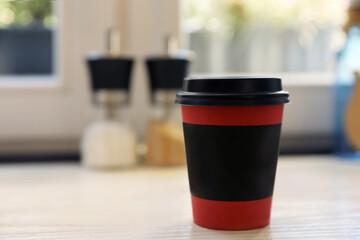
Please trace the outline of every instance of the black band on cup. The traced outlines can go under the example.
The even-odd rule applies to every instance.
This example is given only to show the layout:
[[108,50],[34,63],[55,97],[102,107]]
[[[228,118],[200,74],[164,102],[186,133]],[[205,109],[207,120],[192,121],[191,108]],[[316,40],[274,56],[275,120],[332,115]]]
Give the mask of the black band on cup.
[[205,199],[224,201],[245,201],[262,199],[272,196],[277,162],[281,124],[256,126],[219,126],[191,124],[183,123],[184,131],[190,187],[191,192],[194,196]]

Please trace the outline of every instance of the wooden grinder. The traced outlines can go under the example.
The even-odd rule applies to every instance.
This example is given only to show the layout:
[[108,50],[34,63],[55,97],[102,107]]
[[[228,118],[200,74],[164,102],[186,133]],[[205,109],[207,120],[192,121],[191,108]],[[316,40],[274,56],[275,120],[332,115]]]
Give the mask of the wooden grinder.
[[166,42],[166,47],[167,53],[163,55],[147,58],[146,63],[150,81],[152,104],[154,108],[160,109],[160,116],[157,116],[149,122],[147,134],[147,153],[145,159],[145,163],[152,165],[166,166],[183,164],[186,162],[185,149],[182,126],[171,120],[171,116],[173,112],[176,91],[181,88],[184,79],[187,73],[189,63],[189,59],[183,55],[177,55],[177,38],[169,37]]
[[354,72],[355,77],[355,81],[353,94],[351,99],[350,99],[346,113],[345,120],[345,131],[347,135],[349,141],[355,150],[360,150],[360,76],[359,72]]

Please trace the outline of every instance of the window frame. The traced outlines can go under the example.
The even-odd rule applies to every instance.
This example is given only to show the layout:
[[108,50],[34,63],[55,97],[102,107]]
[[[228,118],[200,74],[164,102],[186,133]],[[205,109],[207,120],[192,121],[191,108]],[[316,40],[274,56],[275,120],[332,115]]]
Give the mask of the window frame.
[[[0,154],[24,154],[44,151],[53,152],[77,152],[79,139],[83,129],[90,118],[92,110],[87,71],[85,61],[87,53],[92,50],[104,50],[104,37],[101,33],[105,32],[107,28],[115,24],[118,19],[114,17],[117,0],[109,0],[105,1],[91,0],[64,1],[58,0],[56,11],[59,20],[55,38],[54,37],[56,51],[54,64],[56,64],[54,74],[46,76],[42,75],[22,76],[1,76],[0,81],[0,109],[2,113],[2,121],[0,121]],[[99,18],[94,25],[89,26],[84,18],[90,19],[89,15],[93,15],[96,13]],[[87,12],[81,15],[77,13],[82,12],[84,4],[87,6]],[[88,39],[88,35],[95,36]]]
[[39,74],[21,75],[23,74],[0,75],[0,91],[5,92],[10,94],[21,95],[29,93],[37,93],[41,94],[49,91],[53,93],[59,93],[64,92],[66,82],[62,75],[62,56],[64,41],[63,36],[64,28],[63,19],[65,15],[64,12],[64,1],[58,1],[53,3],[52,9],[54,14],[58,20],[56,28],[53,29],[53,34],[52,44],[53,48],[52,51],[54,52],[52,62],[53,67],[54,71],[50,74]]

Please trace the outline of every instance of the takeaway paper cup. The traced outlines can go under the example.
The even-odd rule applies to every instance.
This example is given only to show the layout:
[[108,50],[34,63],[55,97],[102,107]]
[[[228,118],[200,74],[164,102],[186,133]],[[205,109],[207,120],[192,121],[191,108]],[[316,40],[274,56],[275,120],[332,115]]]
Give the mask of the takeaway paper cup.
[[284,104],[289,102],[289,93],[282,91],[281,78],[219,77],[211,78],[188,78],[184,80],[183,88],[177,95],[176,103],[181,104],[182,112],[188,171],[192,202],[194,222],[200,226],[213,229],[232,230],[240,230],[251,229],[269,225],[272,198],[276,171],[281,127]]

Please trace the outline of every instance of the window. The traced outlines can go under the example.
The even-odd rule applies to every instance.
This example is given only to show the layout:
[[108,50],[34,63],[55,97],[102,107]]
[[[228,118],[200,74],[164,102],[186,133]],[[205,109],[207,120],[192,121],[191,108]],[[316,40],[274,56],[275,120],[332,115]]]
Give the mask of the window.
[[333,98],[334,69],[336,62],[336,55],[344,43],[345,35],[342,29],[346,19],[346,12],[349,1],[338,0],[192,0],[182,0],[182,31],[185,38],[185,46],[196,53],[196,57],[192,65],[191,74],[196,75],[266,75],[282,77],[284,89],[290,92],[292,103],[286,107],[282,129],[282,151],[322,152],[331,151],[333,144],[333,136],[334,128],[332,119],[334,115]]
[[184,0],[184,17],[183,26],[186,36],[188,48],[196,52],[197,57],[193,65],[192,72],[199,73],[262,72],[323,72],[328,70],[341,42],[342,33],[341,28],[346,16],[347,1],[339,0],[266,0]]
[[27,1],[0,1],[0,75],[49,75],[55,73],[55,57],[54,34],[56,18],[54,12],[53,1],[49,0],[31,0]]
[[[104,34],[109,27],[114,26],[117,20],[116,12],[118,3],[123,1],[113,0],[102,1],[96,0],[78,0],[74,1],[46,0],[46,5],[51,7],[50,15],[43,15],[40,28],[51,32],[50,60],[52,68],[42,71],[35,71],[31,69],[26,73],[12,70],[6,73],[0,72],[0,109],[1,113],[0,130],[0,154],[19,154],[48,152],[75,152],[78,148],[78,142],[84,126],[88,122],[91,109],[91,102],[85,58],[91,50],[103,50],[104,45]],[[10,9],[12,13],[6,10],[12,3],[27,4],[36,4],[45,0],[0,1],[0,18],[3,22],[1,29],[24,29],[33,27],[31,21],[28,26],[16,22],[16,13]],[[29,39],[23,39],[29,49],[33,47]],[[31,59],[34,61],[39,56],[34,54]]]

